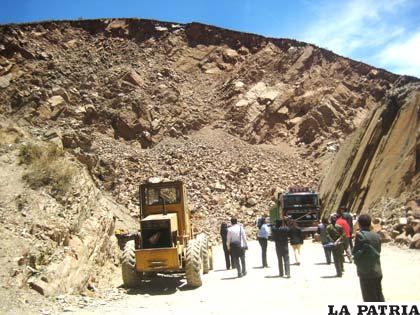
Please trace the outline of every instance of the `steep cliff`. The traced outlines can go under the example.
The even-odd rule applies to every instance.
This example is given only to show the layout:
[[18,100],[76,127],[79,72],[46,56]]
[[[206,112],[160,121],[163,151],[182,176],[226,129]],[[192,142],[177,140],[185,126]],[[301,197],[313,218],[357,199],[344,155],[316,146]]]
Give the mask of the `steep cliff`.
[[402,77],[388,93],[382,106],[372,110],[367,118],[361,125],[342,145],[321,184],[321,190],[326,215],[337,209],[339,205],[346,205],[353,213],[369,213],[371,208],[383,198],[399,198],[402,193],[411,194],[411,198],[418,199],[419,193],[419,123],[420,89],[419,83],[407,83]]

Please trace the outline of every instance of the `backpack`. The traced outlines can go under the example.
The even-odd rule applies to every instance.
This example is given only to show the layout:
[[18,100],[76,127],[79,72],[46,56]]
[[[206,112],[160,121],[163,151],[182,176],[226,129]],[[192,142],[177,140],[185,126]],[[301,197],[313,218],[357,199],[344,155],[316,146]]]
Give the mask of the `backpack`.
[[366,237],[363,233],[364,232],[360,232],[359,235],[361,236],[361,240],[362,244],[361,248],[354,253],[354,261],[356,265],[362,265],[366,266],[373,265],[377,260],[380,256],[380,253],[371,245]]

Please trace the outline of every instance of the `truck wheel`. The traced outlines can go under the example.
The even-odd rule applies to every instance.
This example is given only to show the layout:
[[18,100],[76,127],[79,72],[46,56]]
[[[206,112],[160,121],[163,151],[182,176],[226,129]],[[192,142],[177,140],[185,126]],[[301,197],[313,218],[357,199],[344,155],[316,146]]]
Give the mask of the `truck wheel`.
[[208,273],[211,268],[210,269],[209,253],[208,240],[206,235],[204,234],[199,234],[197,237],[197,239],[200,243],[202,259],[203,267],[203,273],[206,274]]
[[185,264],[187,284],[193,287],[198,287],[202,285],[202,278],[201,280],[202,271],[201,248],[200,243],[197,239],[193,239],[188,242],[186,252],[186,266]]
[[135,267],[136,263],[135,252],[134,253],[135,248],[135,244],[134,240],[130,240],[125,244],[121,262],[122,268],[122,275],[124,286],[128,288],[135,288],[141,286],[142,277],[142,273],[138,272]]
[[208,251],[209,255],[209,269],[212,270],[213,270],[213,255],[212,246],[210,246]]

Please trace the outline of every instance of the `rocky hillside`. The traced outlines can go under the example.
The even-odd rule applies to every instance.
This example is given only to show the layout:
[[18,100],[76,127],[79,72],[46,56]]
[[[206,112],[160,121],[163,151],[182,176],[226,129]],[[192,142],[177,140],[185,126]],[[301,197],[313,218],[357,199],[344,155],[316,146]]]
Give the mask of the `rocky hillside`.
[[[270,39],[255,35],[235,32],[195,23],[183,25],[144,20],[107,20],[52,22],[24,25],[8,25],[0,27],[0,80],[1,112],[25,125],[58,132],[61,136],[64,146],[85,163],[100,187],[104,187],[135,213],[137,203],[135,191],[138,183],[152,173],[159,174],[166,166],[160,165],[161,161],[173,164],[174,171],[166,174],[171,177],[180,175],[179,168],[185,168],[181,160],[166,161],[169,152],[140,150],[155,147],[160,143],[174,138],[189,141],[189,137],[206,126],[211,139],[212,130],[228,134],[249,144],[270,144],[280,147],[284,143],[304,159],[306,173],[297,166],[285,166],[268,163],[269,173],[281,174],[291,181],[284,181],[262,175],[262,187],[255,186],[256,195],[236,181],[235,175],[230,176],[234,189],[227,189],[234,201],[242,205],[247,198],[253,199],[260,211],[266,209],[269,196],[261,190],[268,190],[294,182],[315,185],[320,177],[317,161],[327,161],[347,135],[357,128],[370,110],[380,105],[386,93],[399,76],[339,56],[309,44],[286,39]],[[201,205],[208,207],[203,193],[224,178],[204,181],[195,188]],[[121,147],[139,148],[132,157],[112,148]],[[245,159],[240,162],[252,167],[260,167],[258,156],[252,158],[253,163]],[[155,163],[158,168],[151,168],[142,163],[143,157],[151,154],[149,163]],[[225,161],[221,160],[219,165],[208,165],[210,169],[224,166]],[[197,183],[197,175],[182,178]],[[244,192],[238,195],[235,190]]]
[[[93,289],[111,282],[119,264],[119,251],[114,234],[116,224],[125,227],[131,223],[125,209],[96,187],[86,169],[72,155],[65,153],[54,135],[50,133],[33,137],[10,120],[0,117],[0,208],[1,266],[0,277],[2,285],[0,289],[0,297],[2,301],[0,312],[32,312],[35,308],[44,303],[39,297],[38,293],[47,296],[66,293],[80,293],[88,288]],[[38,292],[34,296],[27,288],[31,288]]]
[[[366,211],[385,195],[396,199],[405,191],[416,204],[418,181],[418,79],[398,76],[340,56],[312,45],[288,39],[276,39],[236,32],[196,23],[180,24],[134,19],[99,20],[69,21],[0,26],[0,112],[2,123],[2,150],[1,174],[9,174],[3,185],[7,202],[0,204],[7,212],[1,223],[2,231],[11,230],[16,237],[41,242],[39,253],[60,253],[68,250],[70,239],[75,238],[76,247],[88,240],[73,231],[79,216],[84,218],[80,230],[106,253],[95,257],[95,247],[78,252],[77,257],[93,262],[99,257],[113,261],[114,257],[109,248],[115,240],[111,237],[104,244],[95,242],[94,225],[100,224],[101,235],[111,235],[114,225],[132,229],[138,228],[138,185],[151,176],[186,181],[195,226],[217,240],[219,223],[234,215],[247,225],[251,237],[256,216],[268,209],[276,191],[295,185],[308,186],[318,190],[321,178],[327,212],[344,202],[355,212]],[[54,174],[46,179],[32,178],[32,164],[24,159],[31,143],[44,147],[54,143],[59,149],[59,159],[73,159],[77,171],[52,173],[37,166],[41,174]],[[42,268],[34,266],[22,243],[14,256],[21,264],[10,262],[13,266],[29,266],[37,272]],[[50,284],[49,288],[56,292],[71,292],[73,288],[89,284],[89,280],[83,277],[77,284]],[[63,194],[55,176],[73,182],[73,190]],[[45,278],[49,281],[58,275],[46,267]],[[11,194],[14,181],[20,188]],[[341,147],[340,153],[331,165],[332,158]],[[49,258],[47,266],[54,265],[54,258]],[[61,262],[69,256],[60,254]],[[72,272],[65,268],[59,272]]]
[[398,76],[339,56],[311,45],[287,39],[269,39],[254,35],[229,31],[199,24],[178,25],[144,20],[97,20],[91,21],[53,22],[0,27],[1,49],[1,111],[41,126],[59,126],[62,130],[88,128],[121,139],[139,141],[144,148],[160,142],[164,137],[185,135],[208,125],[223,129],[250,143],[275,143],[280,140],[295,144],[304,143],[316,149],[329,141],[339,140],[358,126],[368,110],[377,106]]

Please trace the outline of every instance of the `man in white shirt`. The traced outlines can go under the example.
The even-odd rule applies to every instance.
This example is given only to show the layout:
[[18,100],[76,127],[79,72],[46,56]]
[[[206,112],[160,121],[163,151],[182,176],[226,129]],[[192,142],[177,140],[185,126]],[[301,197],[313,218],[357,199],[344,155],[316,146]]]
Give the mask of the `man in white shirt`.
[[246,275],[245,250],[248,248],[247,243],[245,231],[242,225],[238,224],[237,219],[235,218],[231,218],[231,222],[232,226],[228,228],[227,239],[226,244],[232,255],[234,261],[234,265],[236,266],[238,273],[238,278]]
[[262,250],[262,265],[263,269],[268,267],[267,260],[267,249],[268,239],[270,235],[271,232],[269,227],[267,223],[266,222],[266,216],[262,216],[258,221],[258,232],[257,237]]

